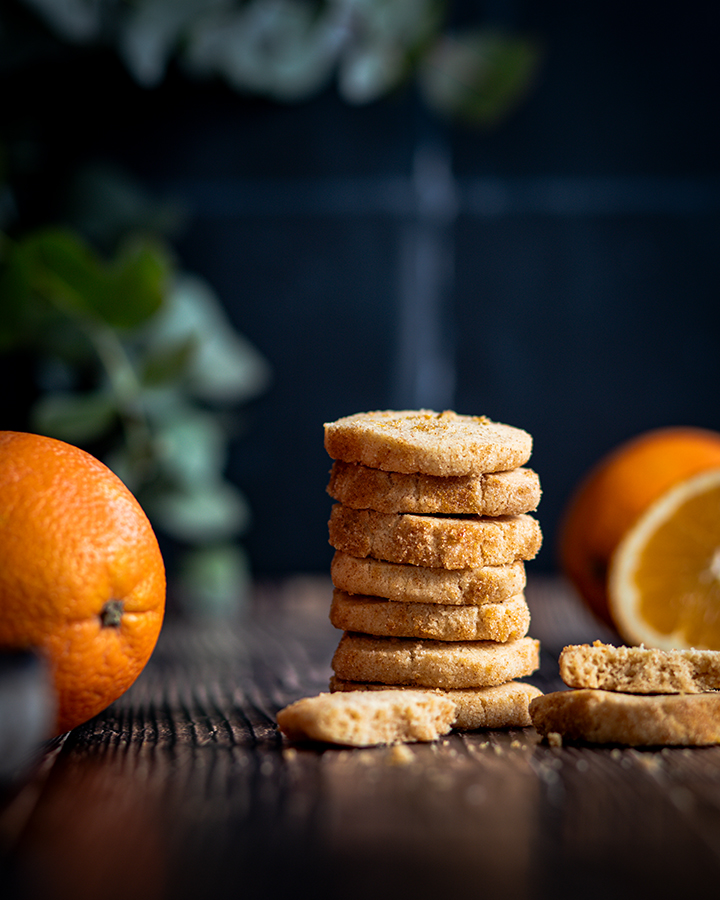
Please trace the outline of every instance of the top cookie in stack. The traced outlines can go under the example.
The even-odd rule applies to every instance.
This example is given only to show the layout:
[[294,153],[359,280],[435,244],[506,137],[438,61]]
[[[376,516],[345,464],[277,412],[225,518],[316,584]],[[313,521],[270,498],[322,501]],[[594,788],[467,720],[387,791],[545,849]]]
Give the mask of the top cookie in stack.
[[537,669],[539,644],[527,636],[529,615],[523,593],[525,582],[524,561],[534,558],[543,540],[538,523],[529,513],[536,509],[541,493],[537,474],[524,466],[532,452],[532,438],[526,431],[478,417],[419,410],[358,413],[325,425],[325,448],[334,461],[327,492],[336,500],[329,523],[330,544],[336,549],[331,571],[335,591],[330,620],[345,632],[333,659],[332,690],[420,686],[451,691],[459,709],[457,727],[529,725],[528,702],[539,691],[513,680]]

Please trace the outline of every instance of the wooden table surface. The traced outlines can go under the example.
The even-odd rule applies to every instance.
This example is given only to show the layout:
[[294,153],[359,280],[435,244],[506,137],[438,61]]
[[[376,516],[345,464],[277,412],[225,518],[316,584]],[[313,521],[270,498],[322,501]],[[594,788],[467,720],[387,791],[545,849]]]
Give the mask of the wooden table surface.
[[[331,587],[325,579],[299,578],[261,589],[248,617],[233,625],[200,625],[169,619],[150,664],[131,690],[103,715],[43,749],[40,758],[3,789],[0,811],[1,870],[4,897],[117,898],[253,897],[381,898],[392,897],[606,898],[679,896],[702,887],[715,897],[720,890],[720,748],[646,750],[577,746],[549,747],[532,729],[453,734],[433,744],[411,745],[408,759],[385,747],[357,750],[320,746],[291,746],[279,736],[274,722],[277,710],[298,697],[326,690],[337,633],[327,621]],[[559,689],[557,655],[564,644],[608,637],[580,608],[560,581],[531,576],[527,594],[533,616],[531,634],[542,641],[542,667],[533,681],[545,690]]]

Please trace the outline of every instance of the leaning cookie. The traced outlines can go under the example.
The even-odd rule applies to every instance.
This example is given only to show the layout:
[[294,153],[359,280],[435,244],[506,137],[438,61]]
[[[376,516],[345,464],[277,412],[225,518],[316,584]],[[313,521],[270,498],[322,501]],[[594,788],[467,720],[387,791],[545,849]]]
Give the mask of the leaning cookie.
[[279,712],[277,716],[278,725],[283,734],[292,741],[317,741],[356,747],[362,747],[399,742],[432,741],[449,732],[456,715],[455,704],[447,697],[427,691],[408,691],[387,690],[375,693],[326,693],[296,701]]
[[720,744],[720,693],[714,692],[694,694],[640,695],[593,689],[577,689],[546,694],[531,701],[530,713],[534,727],[543,736],[558,734],[564,739],[600,744],[617,744],[629,746],[686,746]]
[[524,465],[532,453],[532,437],[521,429],[494,422],[482,416],[463,416],[451,411],[439,413],[428,410],[388,410],[359,413],[325,424],[325,448],[331,458],[394,472],[448,476],[511,470]]
[[453,641],[489,641],[504,642],[517,640],[527,634],[530,622],[530,612],[525,598],[521,595],[501,603],[491,603],[481,606],[445,606],[437,604],[404,603],[367,596],[353,596],[335,589],[330,610],[330,622],[340,630],[380,636],[409,637]]
[[346,506],[357,509],[369,508],[380,512],[401,513],[496,516],[505,515],[517,515],[534,511],[540,502],[541,492],[539,477],[533,470],[523,467],[503,472],[444,477],[412,473],[397,473],[371,468],[357,464],[335,461],[331,470],[327,491],[334,499]]
[[401,564],[456,569],[506,565],[516,561],[533,559],[543,542],[538,520],[527,514],[509,517],[449,517],[378,513],[372,510],[354,510],[339,504],[334,504],[329,522],[329,542],[335,548],[356,557],[371,557]]
[[528,637],[505,643],[478,641],[447,642],[407,638],[378,637],[346,632],[341,639],[331,662],[334,675],[345,680],[364,682],[377,682],[389,685],[410,685],[450,689],[492,686],[530,675],[539,668],[539,641]]
[[[540,689],[532,685],[516,681],[512,681],[491,687],[442,690],[432,689],[434,693],[440,693],[456,704],[456,715],[452,725],[455,730],[464,730],[522,728],[529,727],[532,723],[529,711],[529,705],[532,700],[542,694]],[[386,685],[368,682],[354,682],[341,679],[332,675],[329,686],[332,692],[345,691],[376,691],[389,689]],[[416,690],[416,688],[398,685],[395,690]]]
[[559,657],[560,676],[569,687],[594,688],[639,694],[698,693],[720,689],[720,651],[702,650],[663,650],[641,647],[617,647],[596,641],[591,645],[571,645],[564,648]]

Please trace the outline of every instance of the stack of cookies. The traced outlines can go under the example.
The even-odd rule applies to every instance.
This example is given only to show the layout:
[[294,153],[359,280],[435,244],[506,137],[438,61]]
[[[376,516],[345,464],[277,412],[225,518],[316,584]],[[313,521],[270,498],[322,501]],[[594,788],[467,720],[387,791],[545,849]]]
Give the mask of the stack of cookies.
[[533,700],[530,707],[531,716],[537,731],[553,743],[561,743],[563,739],[603,744],[620,744],[630,746],[688,746],[720,743],[720,651],[698,650],[662,650],[643,647],[616,647],[597,641],[591,644],[565,646],[559,658],[560,675],[571,690],[549,693]]
[[541,498],[538,475],[526,466],[533,446],[528,432],[482,418],[420,410],[359,413],[325,425],[325,448],[334,461],[327,490],[335,501],[329,524],[330,544],[336,549],[331,568],[334,592],[330,615],[333,625],[344,632],[332,661],[331,691],[432,688],[456,703],[456,729],[523,727],[530,725],[529,702],[542,692],[518,679],[533,673],[539,666],[539,642],[528,636],[530,616],[523,592],[526,583],[524,563],[538,552],[542,538],[537,520],[531,515]]

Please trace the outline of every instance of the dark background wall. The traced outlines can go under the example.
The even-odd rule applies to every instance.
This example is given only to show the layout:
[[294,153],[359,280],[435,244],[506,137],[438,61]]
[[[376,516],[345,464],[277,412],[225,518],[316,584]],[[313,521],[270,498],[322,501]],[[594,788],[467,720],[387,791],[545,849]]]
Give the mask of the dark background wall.
[[326,529],[330,501],[325,492],[329,463],[322,446],[322,422],[368,408],[428,406],[487,416],[528,429],[536,439],[532,462],[545,488],[539,516],[546,538],[536,569],[552,568],[557,519],[577,479],[606,449],[645,429],[674,423],[720,428],[717,386],[720,381],[718,286],[720,279],[720,135],[717,130],[719,13],[713,3],[649,9],[616,2],[586,5],[559,1],[492,5],[515,29],[538,36],[546,50],[538,79],[526,102],[499,130],[490,133],[436,119],[418,101],[412,89],[366,107],[350,107],[330,88],[312,101],[286,106],[241,97],[218,83],[194,84],[173,71],[157,90],[139,89],[114,58],[98,53],[89,76],[88,57],[70,58],[21,85],[61,169],[70,160],[102,158],[121,164],[154,194],[179,197],[190,215],[176,248],[185,266],[210,280],[238,328],[263,352],[274,370],[272,387],[243,411],[243,436],[234,444],[229,473],[250,499],[254,522],[245,542],[258,575],[327,570],[331,556]]

